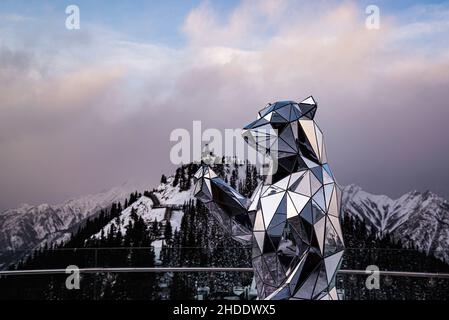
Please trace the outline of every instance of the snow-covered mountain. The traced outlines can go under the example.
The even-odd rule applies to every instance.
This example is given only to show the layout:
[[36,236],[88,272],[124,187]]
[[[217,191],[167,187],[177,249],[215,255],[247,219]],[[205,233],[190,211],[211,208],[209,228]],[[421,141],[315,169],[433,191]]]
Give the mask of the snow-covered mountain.
[[156,221],[160,222],[169,219],[172,226],[173,230],[180,229],[181,221],[183,215],[182,206],[183,204],[193,198],[192,189],[185,191],[180,191],[178,186],[172,187],[173,177],[169,177],[166,183],[159,185],[154,191],[152,195],[158,199],[152,199],[144,195],[131,205],[122,211],[118,219],[114,219],[106,225],[103,229],[93,236],[95,238],[99,238],[102,233],[107,235],[112,225],[114,226],[115,230],[120,229],[123,235],[126,232],[125,228],[131,220],[131,214],[132,210],[135,210],[136,214],[141,217],[147,222],[151,222]]
[[[174,187],[173,184],[174,177],[169,177],[166,183],[163,183],[153,190],[151,197],[143,195],[134,203],[122,211],[118,218],[112,220],[97,233],[92,236],[92,238],[100,238],[102,234],[107,235],[113,226],[115,230],[120,230],[122,234],[126,234],[126,228],[132,219],[131,214],[134,209],[136,214],[144,219],[148,224],[154,221],[165,223],[169,220],[173,230],[180,230],[182,218],[184,214],[182,206],[191,199],[193,199],[193,187],[186,191],[180,191],[179,185]],[[153,242],[152,245],[154,248],[157,262],[160,261],[160,253],[164,239],[160,239]]]
[[[434,255],[449,262],[449,251],[445,251],[449,243],[449,205],[446,200],[430,192],[420,193],[415,191],[408,193],[397,199],[392,199],[383,195],[374,195],[364,191],[359,186],[351,185],[343,188],[342,207],[345,213],[365,221],[369,228],[376,231],[380,236],[389,234],[400,240],[406,245],[417,247],[421,250]],[[17,208],[0,213],[0,270],[3,264],[18,258],[20,251],[27,252],[47,242],[51,243],[67,239],[76,227],[87,218],[97,213],[100,209],[109,207],[113,202],[122,201],[133,191],[137,188],[128,184],[105,192],[67,201],[59,205],[41,205],[37,206],[23,205]],[[106,235],[112,223],[116,227],[123,228],[128,224],[132,208],[148,222],[155,220],[159,221],[169,218],[173,228],[179,228],[183,213],[180,207],[187,201],[193,198],[192,187],[185,191],[180,191],[179,185],[173,187],[174,176],[170,176],[165,183],[161,184],[153,190],[153,198],[143,196],[122,212],[119,218],[113,220],[102,229]],[[244,185],[245,173],[245,166],[228,165],[224,172],[230,180],[232,171],[236,171],[237,178],[236,185]],[[16,250],[13,257],[7,254],[12,250]],[[93,236],[98,237],[100,232]]]
[[0,214],[0,269],[9,262],[37,247],[41,246],[45,243],[53,243],[66,240],[74,229],[87,218],[95,214],[101,210],[110,206],[113,202],[122,201],[127,197],[132,190],[131,184],[124,184],[118,187],[115,187],[107,191],[96,194],[84,196],[76,199],[71,199],[59,204],[54,205],[44,204],[34,206],[26,204],[22,204],[18,208],[6,210]]
[[[449,220],[449,205],[446,200],[430,192],[421,193],[416,191],[410,192],[397,199],[392,199],[384,195],[375,195],[362,190],[359,186],[350,185],[343,188],[342,208],[345,213],[358,218],[365,222],[368,228],[375,231],[379,236],[388,234],[399,240],[408,247],[416,247],[445,261],[449,261]],[[181,205],[193,198],[192,189],[180,192],[178,187],[172,187],[173,177],[169,177],[167,183],[158,186],[155,190],[154,194],[158,199],[162,206]],[[138,214],[143,216],[147,221],[151,221],[164,219],[165,208],[151,208],[154,204],[152,200],[146,197],[142,197],[132,206],[136,209]],[[182,215],[182,211],[172,211],[177,213],[171,215],[171,223],[174,228],[179,228]],[[123,211],[121,218],[121,229],[128,224],[131,207]],[[239,182],[243,182],[245,175],[244,165],[237,168]],[[105,235],[109,229],[109,224],[104,230]],[[225,173],[230,176],[230,169]],[[117,224],[113,220],[110,224]]]
[[350,185],[343,189],[342,207],[345,213],[352,215],[361,219],[367,224],[368,228],[373,228],[380,235],[390,234],[396,239],[400,239],[403,244],[412,247],[417,247],[424,252],[431,254],[445,261],[449,261],[449,203],[444,199],[428,191],[423,193],[415,191],[406,194],[397,199],[392,199],[383,195],[374,195],[364,191],[359,187],[355,185]]

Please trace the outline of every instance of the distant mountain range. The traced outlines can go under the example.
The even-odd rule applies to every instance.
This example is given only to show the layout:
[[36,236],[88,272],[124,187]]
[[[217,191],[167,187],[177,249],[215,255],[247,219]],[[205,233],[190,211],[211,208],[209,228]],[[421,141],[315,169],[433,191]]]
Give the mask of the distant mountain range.
[[132,189],[129,184],[125,184],[97,194],[84,196],[76,199],[72,199],[56,205],[43,204],[35,206],[24,204],[14,209],[10,209],[0,213],[0,269],[6,267],[6,264],[20,257],[38,247],[42,246],[46,243],[53,243],[66,240],[70,237],[71,232],[76,231],[77,227],[88,218],[93,216],[98,213],[103,209],[108,208],[113,202],[122,201],[128,196]]
[[415,191],[406,194],[397,199],[392,199],[383,195],[374,195],[364,191],[359,187],[355,185],[350,185],[343,189],[342,207],[345,213],[359,218],[364,221],[369,228],[373,228],[380,236],[389,234],[407,246],[416,247],[421,251],[431,254],[445,261],[449,261],[449,203],[444,199],[429,191],[422,193]]
[[[343,188],[342,208],[345,213],[363,220],[369,229],[376,231],[381,236],[389,234],[406,245],[416,247],[445,261],[449,261],[449,251],[445,251],[449,243],[449,205],[446,200],[430,192],[420,193],[415,191],[408,193],[397,199],[392,199],[383,195],[374,195],[364,191],[356,185],[351,185]],[[67,201],[58,205],[51,205],[45,204],[36,206],[22,205],[15,209],[7,210],[0,214],[0,269],[20,257],[45,243],[52,243],[66,240],[75,229],[88,218],[94,216],[102,209],[107,208],[114,202],[123,201],[134,190],[129,184],[101,193]],[[162,206],[181,205],[193,197],[191,189],[186,191],[179,192],[179,186],[172,187],[173,177],[169,177],[166,183],[159,186],[153,191],[159,203],[156,207],[153,200],[144,196],[122,212],[119,219],[110,222],[104,229],[105,234],[112,223],[123,229],[133,207],[147,221],[164,219],[164,215],[167,209]],[[174,229],[179,227],[182,214],[181,210],[175,210],[169,215]],[[238,170],[240,180],[244,179],[244,170]]]

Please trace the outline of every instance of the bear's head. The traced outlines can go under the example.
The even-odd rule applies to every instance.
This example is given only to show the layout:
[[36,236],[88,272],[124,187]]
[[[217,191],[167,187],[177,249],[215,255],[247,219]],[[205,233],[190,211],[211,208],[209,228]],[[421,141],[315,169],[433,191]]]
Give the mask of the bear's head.
[[317,104],[312,96],[311,96],[300,102],[290,101],[281,101],[269,104],[259,112],[257,120],[244,127],[242,135],[245,141],[259,152],[277,162],[277,170],[281,176],[301,169],[326,163],[327,161],[325,152],[322,132],[316,124],[314,119],[317,108]]

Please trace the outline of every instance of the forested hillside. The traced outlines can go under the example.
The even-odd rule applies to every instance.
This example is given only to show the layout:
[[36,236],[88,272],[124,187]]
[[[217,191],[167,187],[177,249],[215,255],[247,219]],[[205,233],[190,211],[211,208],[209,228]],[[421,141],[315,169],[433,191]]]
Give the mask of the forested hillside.
[[[89,220],[72,235],[68,241],[42,247],[9,269],[37,269],[66,268],[69,264],[80,267],[149,267],[156,266],[177,267],[182,266],[251,267],[251,251],[226,235],[214,220],[203,205],[191,197],[192,177],[198,167],[195,163],[178,168],[174,176],[161,178],[161,186],[151,191],[134,192],[122,203],[118,202]],[[10,276],[0,278],[0,299],[24,298],[35,299],[194,299],[198,291],[207,291],[209,299],[235,296],[235,287],[250,286],[252,279],[252,273],[114,273],[82,274],[80,290],[67,290],[65,286],[66,275]],[[363,270],[369,265],[376,265],[381,270],[441,272],[449,272],[449,266],[443,262],[414,248],[404,249],[402,242],[387,234],[381,235],[353,214],[343,214],[342,226],[347,248],[342,268]],[[367,290],[365,286],[366,276],[340,275],[338,279],[338,287],[346,299],[447,299],[449,288],[449,280],[422,278],[381,277],[381,290]],[[215,165],[215,171],[244,195],[250,196],[260,179],[254,165],[235,164]],[[179,226],[173,227],[174,220],[162,221],[149,219],[148,211],[137,210],[137,205],[142,198],[151,199],[156,198],[153,207],[161,206],[160,201],[167,203],[176,198],[177,203],[184,201],[181,210],[183,214]],[[124,219],[124,211],[129,213]],[[182,193],[186,198],[179,198]]]

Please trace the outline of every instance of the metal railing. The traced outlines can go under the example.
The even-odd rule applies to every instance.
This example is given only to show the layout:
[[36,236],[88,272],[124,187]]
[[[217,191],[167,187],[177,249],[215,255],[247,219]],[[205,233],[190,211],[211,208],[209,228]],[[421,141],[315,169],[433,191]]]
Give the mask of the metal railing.
[[[105,288],[118,278],[122,281],[129,281],[135,284],[153,280],[164,285],[166,289],[161,289],[163,298],[170,298],[170,288],[172,281],[184,282],[186,287],[193,288],[210,287],[210,295],[232,291],[232,287],[247,287],[253,276],[249,254],[248,259],[236,259],[231,263],[225,254],[230,248],[212,248],[182,247],[183,257],[178,257],[173,260],[163,261],[160,248],[151,247],[141,248],[119,248],[66,248],[53,250],[52,259],[40,264],[27,264],[18,268],[0,271],[0,300],[11,297],[30,299],[37,297],[44,299],[105,299]],[[415,259],[416,250],[398,249],[372,249],[346,248],[344,260],[337,277],[337,288],[345,292],[345,299],[449,299],[449,266],[440,259]],[[68,265],[78,266],[77,270],[82,276],[82,293],[75,291],[66,291],[64,284],[71,270]],[[380,278],[380,289],[368,290],[366,284],[367,278],[373,274],[372,269],[364,270],[369,266],[377,266],[379,270],[377,274]],[[156,257],[155,265],[144,259],[136,260],[128,258],[137,252],[142,253],[150,249],[154,250]],[[23,252],[0,252],[0,269],[2,255],[25,256]],[[194,258],[208,253],[214,256],[213,261],[203,260]],[[441,257],[449,257],[449,251],[442,251],[437,253]],[[133,293],[130,287],[124,289],[128,295]]]
[[[119,268],[97,267],[95,268],[83,268],[77,269],[78,272],[87,274],[98,273],[156,273],[179,272],[187,273],[198,272],[253,272],[253,268],[213,267],[143,267],[137,268],[129,267]],[[436,278],[449,279],[449,273],[410,272],[400,271],[387,271],[381,270],[377,272],[381,276],[406,277],[417,278]],[[30,275],[61,274],[67,273],[67,269],[37,269],[33,270],[16,270],[0,271],[0,276]],[[337,273],[344,275],[368,275],[372,273],[372,271],[347,269],[340,269]]]
[[[18,251],[0,251],[0,276],[28,274],[52,274],[65,273],[65,267],[69,265],[75,265],[79,267],[80,273],[113,273],[172,272],[252,272],[250,260],[238,262],[231,267],[227,266],[219,267],[211,266],[199,267],[195,262],[192,266],[191,261],[182,261],[172,264],[162,264],[161,257],[161,248],[155,247],[110,247],[108,248],[61,248],[51,250],[56,257],[53,262],[48,264],[48,269],[43,266],[30,266],[26,268],[5,270],[6,265],[3,266],[4,271],[1,271],[1,260],[2,256],[24,257],[28,250]],[[408,256],[409,252],[416,252],[416,250],[400,249],[378,249],[346,248],[345,255],[353,258],[344,261],[339,274],[367,275],[366,266],[375,265],[379,267],[379,275],[387,276],[449,278],[449,265],[444,263],[440,260],[433,258],[436,262],[424,265],[413,265]],[[123,257],[132,252],[145,252],[150,249],[156,252],[156,266],[147,268],[148,264],[133,265],[133,263],[123,263]],[[188,259],[193,252],[202,254],[211,250],[211,248],[193,247],[181,247]],[[229,248],[214,247],[214,254],[219,255],[221,251]],[[385,263],[385,255],[391,256],[394,263],[388,260],[388,267]],[[449,256],[449,251],[441,251],[440,256]],[[164,248],[164,250],[173,251],[175,248]],[[440,268],[443,263],[443,269]],[[119,259],[114,260],[117,256]]]
[[[80,273],[84,273],[88,274],[93,273],[155,273],[178,272],[226,272],[253,272],[253,268],[243,268],[221,267],[146,267],[134,268],[130,267],[120,268],[103,268],[86,268],[76,269]],[[27,275],[34,275],[57,274],[63,274],[67,273],[67,269],[40,269],[36,270],[22,270],[0,271],[0,276]]]

